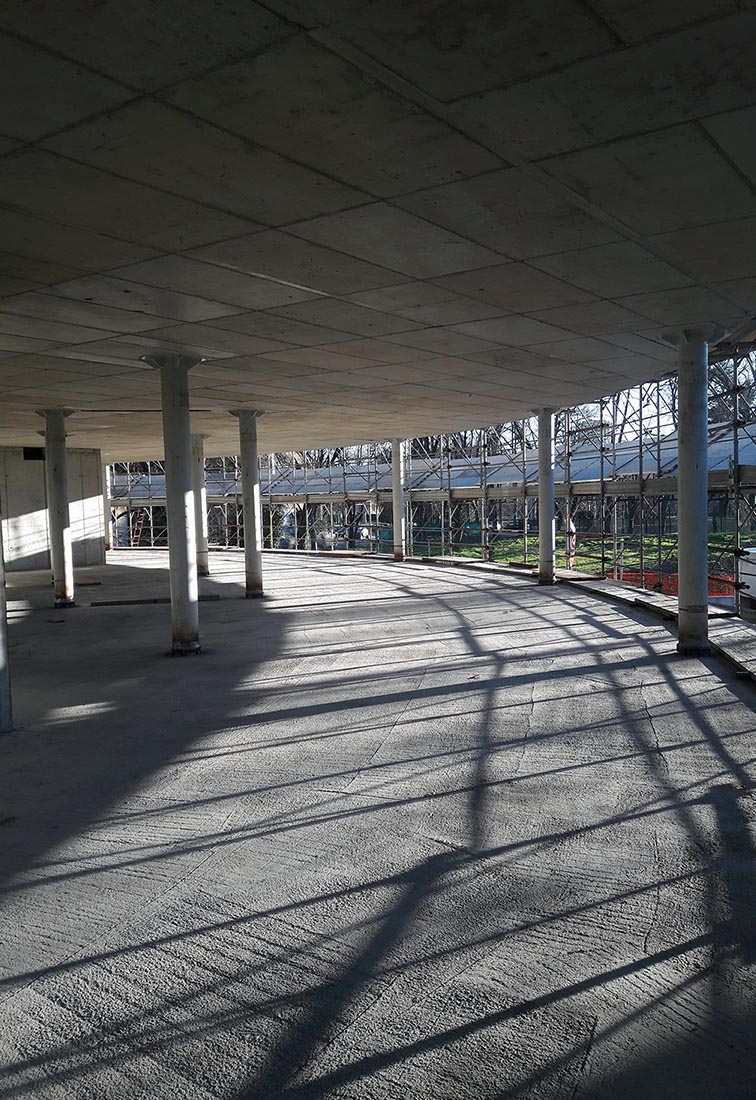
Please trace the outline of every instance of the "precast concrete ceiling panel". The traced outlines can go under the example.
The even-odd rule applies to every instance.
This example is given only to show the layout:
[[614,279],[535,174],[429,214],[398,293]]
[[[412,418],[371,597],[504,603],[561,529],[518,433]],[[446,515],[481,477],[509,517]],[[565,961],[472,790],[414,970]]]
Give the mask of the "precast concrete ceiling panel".
[[529,0],[278,0],[229,6],[217,0],[101,1],[7,0],[0,12],[0,427],[4,441],[36,445],[39,403],[58,401],[77,410],[67,424],[79,446],[101,447],[109,458],[161,455],[159,376],[140,357],[158,349],[206,358],[190,375],[193,421],[211,455],[235,451],[238,427],[228,411],[244,403],[266,411],[259,424],[262,449],[288,449],[465,428],[525,415],[537,405],[587,401],[670,370],[676,352],[660,340],[663,327],[713,321],[735,330],[756,314],[756,163],[750,138],[756,114],[756,9],[733,1]]
[[69,129],[44,143],[45,147],[67,158],[108,172],[118,177],[145,183],[210,207],[269,225],[285,224],[299,218],[319,215],[363,203],[369,196],[251,142],[247,142],[201,120],[150,100],[140,100],[93,122]]
[[[403,97],[379,85],[370,76],[307,36],[298,36],[267,52],[196,81],[186,81],[165,98],[209,121],[294,160],[312,165],[373,195],[390,196],[475,175],[500,166],[500,158]],[[420,155],[407,157],[407,148],[416,149]],[[291,81],[291,72],[299,73],[301,78]]]
[[147,0],[126,4],[119,0],[66,0],[65,4],[50,4],[48,0],[3,0],[1,26],[98,71],[108,72],[128,86],[153,91],[262,49],[293,32],[288,20],[272,13],[270,4],[259,5],[250,0],[231,6],[221,0]]
[[323,293],[340,294],[389,285],[397,281],[397,273],[281,232],[269,231],[213,244],[196,250],[191,254],[201,260],[288,284],[318,288]]

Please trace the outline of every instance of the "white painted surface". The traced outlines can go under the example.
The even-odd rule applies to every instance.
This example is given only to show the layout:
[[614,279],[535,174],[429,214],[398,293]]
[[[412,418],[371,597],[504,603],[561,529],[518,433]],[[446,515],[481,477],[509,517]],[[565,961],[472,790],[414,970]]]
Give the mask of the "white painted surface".
[[74,601],[74,582],[72,537],[69,508],[66,437],[66,418],[72,410],[59,407],[39,411],[45,420],[45,460],[48,530],[55,602],[55,606],[71,606]]
[[392,505],[393,527],[393,551],[395,560],[400,561],[404,560],[406,549],[406,518],[404,488],[404,442],[398,439],[394,439],[391,446],[392,468]]
[[199,651],[199,622],[196,526],[194,503],[188,374],[197,359],[176,354],[156,354],[146,358],[147,362],[160,371],[163,434],[164,442],[166,497],[170,575],[172,652],[178,654]]
[[701,333],[694,330],[681,333],[678,345],[678,392],[679,414],[678,441],[679,462],[678,467],[678,594],[679,608],[678,631],[678,651],[685,654],[708,652],[708,434],[707,430],[708,392],[708,345]]
[[192,470],[197,552],[197,565],[198,575],[209,576],[208,531],[207,504],[207,493],[205,476],[204,437],[202,433],[192,434]]
[[[0,448],[0,498],[6,571],[48,567],[50,563],[48,533],[44,461],[23,459],[23,448]],[[96,565],[104,563],[103,516],[103,501],[99,450],[69,449],[67,453],[69,505],[74,566]],[[37,446],[42,447],[42,440],[37,440]]]
[[261,413],[251,409],[242,409],[233,411],[239,420],[239,452],[242,480],[245,568],[246,581],[245,588],[247,597],[254,598],[263,595],[262,550],[262,525],[257,436],[257,420]]
[[553,409],[543,408],[538,411],[538,467],[539,471],[538,492],[539,565],[538,575],[540,584],[551,584],[554,580],[555,513]]

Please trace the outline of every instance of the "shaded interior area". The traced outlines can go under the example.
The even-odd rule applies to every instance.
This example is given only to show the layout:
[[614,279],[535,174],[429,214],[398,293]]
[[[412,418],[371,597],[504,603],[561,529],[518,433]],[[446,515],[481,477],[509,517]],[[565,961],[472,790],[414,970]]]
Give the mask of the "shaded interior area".
[[79,571],[81,605],[63,613],[50,609],[49,573],[14,573],[8,605],[17,730],[1,740],[0,866],[6,899],[0,987],[0,1097],[125,1097],[244,1100],[279,1097],[594,1098],[745,1099],[753,1094],[755,898],[753,689],[713,660],[680,660],[667,625],[565,585],[541,590],[527,578],[372,560],[272,556],[266,562],[266,599],[244,602],[242,557],[230,551],[211,555],[212,577],[204,579],[203,655],[170,659],[167,608],[153,604],[90,606],[131,593],[143,599],[168,594],[167,559],[161,552],[112,552],[108,566]]

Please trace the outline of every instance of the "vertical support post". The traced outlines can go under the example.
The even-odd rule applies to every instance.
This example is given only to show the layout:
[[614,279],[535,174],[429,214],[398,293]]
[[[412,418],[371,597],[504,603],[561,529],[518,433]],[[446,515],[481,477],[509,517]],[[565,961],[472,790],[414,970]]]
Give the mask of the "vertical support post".
[[49,408],[36,410],[45,420],[45,468],[50,550],[55,606],[61,608],[74,606],[73,551],[69,507],[65,420],[74,410],[67,408]]
[[523,517],[523,549],[524,555],[523,559],[527,564],[529,551],[528,540],[529,504],[527,490],[527,420],[523,418],[522,423],[522,495]]
[[392,467],[392,500],[393,522],[393,552],[395,561],[403,561],[405,557],[406,537],[406,518],[404,496],[404,442],[398,439],[393,439],[391,445]]
[[481,487],[480,506],[481,538],[481,556],[483,561],[491,561],[491,550],[489,534],[488,476],[488,447],[486,430],[482,429],[479,433],[480,489]]
[[740,616],[741,612],[740,565],[741,561],[741,484],[740,461],[740,443],[739,430],[741,421],[740,384],[740,358],[736,354],[733,358],[733,461],[732,476],[733,508],[734,512],[733,519],[733,544],[735,568],[734,573],[734,604],[736,615]]
[[181,655],[200,652],[199,628],[196,528],[193,492],[191,427],[190,422],[188,372],[201,358],[169,353],[157,353],[142,357],[147,364],[160,370],[164,446],[172,631],[172,654]]
[[638,476],[639,544],[639,563],[640,587],[645,589],[645,545],[644,538],[645,530],[646,502],[644,480],[645,475],[644,464],[644,420],[643,416],[644,404],[644,387],[641,383],[638,390]]
[[573,569],[574,563],[576,540],[576,536],[573,512],[574,506],[571,478],[572,434],[571,409],[566,409],[564,416],[564,462],[566,493],[565,526],[565,564],[567,569]]
[[713,324],[663,334],[666,341],[677,345],[678,355],[678,653],[688,656],[707,653],[709,649],[708,630],[708,341],[720,337],[723,331]]
[[208,576],[210,572],[209,567],[208,538],[207,494],[205,476],[204,439],[208,437],[202,433],[193,433],[191,437],[192,449],[192,470],[197,552],[197,571],[199,576]]
[[104,525],[103,531],[105,551],[112,550],[111,508],[111,504],[110,473],[111,467],[106,464],[102,466],[103,511]]
[[539,555],[538,583],[542,585],[554,584],[555,508],[553,408],[540,408],[538,412],[538,509]]
[[2,531],[2,525],[0,522],[0,734],[11,732],[13,727],[8,635],[5,581],[5,570]]
[[262,415],[261,411],[253,409],[240,409],[231,411],[239,420],[243,511],[245,570],[245,598],[258,598],[263,596],[262,551],[262,534],[257,429],[257,418]]
[[[612,545],[613,579],[618,580],[618,567],[625,562],[619,563],[618,520],[618,499],[616,491],[617,467],[617,400],[616,395],[610,399],[612,403],[612,487],[614,491],[612,509]],[[620,580],[623,575],[620,569]]]

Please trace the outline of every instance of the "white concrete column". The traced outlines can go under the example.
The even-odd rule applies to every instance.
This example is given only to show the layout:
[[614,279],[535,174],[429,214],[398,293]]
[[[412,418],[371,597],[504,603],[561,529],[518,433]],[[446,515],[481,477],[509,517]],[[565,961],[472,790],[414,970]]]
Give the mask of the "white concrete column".
[[108,465],[102,465],[103,512],[104,525],[103,530],[105,551],[112,549],[111,516],[110,469]]
[[404,471],[405,443],[401,440],[394,438],[391,442],[392,468],[392,502],[393,524],[393,552],[395,561],[403,561],[406,553],[406,513],[404,491],[405,486]]
[[73,551],[69,507],[65,420],[74,411],[69,408],[47,408],[36,410],[45,420],[45,469],[50,553],[55,606],[63,608],[74,605]]
[[264,413],[254,409],[240,409],[231,411],[239,420],[240,444],[239,456],[241,465],[245,567],[245,594],[247,598],[258,598],[263,596],[262,550],[262,526],[257,431],[257,419]]
[[539,554],[538,583],[544,585],[554,584],[555,510],[553,408],[540,408],[538,412],[538,512]]
[[664,339],[678,348],[678,652],[684,655],[706,654],[709,650],[708,631],[708,342],[722,337],[724,331],[716,325],[701,325],[663,334]]
[[196,653],[200,651],[196,533],[192,471],[192,447],[190,422],[188,373],[192,367],[203,360],[197,357],[171,353],[156,353],[142,357],[147,364],[160,370],[165,470],[172,629],[172,654]]
[[204,441],[207,435],[202,433],[193,433],[191,438],[192,442],[192,468],[197,550],[197,562],[198,576],[209,576],[207,496],[205,478],[205,468]]
[[10,732],[13,728],[8,636],[5,583],[5,570],[2,537],[2,525],[0,522],[0,733]]

